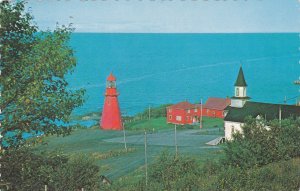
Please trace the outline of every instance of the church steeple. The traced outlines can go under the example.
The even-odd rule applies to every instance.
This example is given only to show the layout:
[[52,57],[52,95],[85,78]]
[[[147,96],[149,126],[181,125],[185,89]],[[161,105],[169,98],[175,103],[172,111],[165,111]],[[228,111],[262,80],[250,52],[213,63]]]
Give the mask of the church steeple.
[[234,85],[237,86],[243,87],[247,87],[247,85],[244,75],[243,70],[241,65],[239,71],[238,76]]
[[246,101],[250,99],[251,98],[247,96],[247,84],[244,75],[242,67],[242,65],[239,70],[239,72],[236,81],[234,85],[235,87],[234,96],[232,98],[231,106],[234,107],[243,107],[246,102]]

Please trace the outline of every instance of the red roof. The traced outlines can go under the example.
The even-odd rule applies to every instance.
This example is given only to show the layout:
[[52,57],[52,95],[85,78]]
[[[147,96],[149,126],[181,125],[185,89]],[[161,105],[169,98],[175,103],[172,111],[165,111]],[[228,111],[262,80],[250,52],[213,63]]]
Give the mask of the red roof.
[[182,102],[181,102],[168,107],[168,108],[177,109],[186,109],[184,110],[188,109],[191,109],[195,107],[194,104],[192,104],[186,101]]
[[209,98],[203,106],[203,107],[208,109],[223,110],[229,105],[230,105],[231,101],[228,97],[227,99],[221,98]]
[[110,73],[109,77],[108,75],[107,81],[116,81],[115,75],[114,77],[112,73]]

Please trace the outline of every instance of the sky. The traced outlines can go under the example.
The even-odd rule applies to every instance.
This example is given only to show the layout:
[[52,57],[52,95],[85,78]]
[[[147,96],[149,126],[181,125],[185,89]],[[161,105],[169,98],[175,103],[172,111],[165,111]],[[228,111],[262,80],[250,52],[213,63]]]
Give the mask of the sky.
[[56,23],[63,24],[73,23],[76,32],[122,33],[245,33],[260,32],[264,33],[275,32],[300,32],[300,0],[27,0],[27,10],[33,14],[35,21],[42,30],[51,29],[55,29]]

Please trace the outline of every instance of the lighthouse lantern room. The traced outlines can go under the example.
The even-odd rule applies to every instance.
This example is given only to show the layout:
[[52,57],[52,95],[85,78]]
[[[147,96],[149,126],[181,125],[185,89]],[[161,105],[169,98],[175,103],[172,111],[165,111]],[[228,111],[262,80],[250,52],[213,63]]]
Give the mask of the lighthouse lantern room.
[[112,73],[108,76],[106,83],[106,87],[104,104],[102,112],[102,115],[100,123],[100,128],[104,129],[105,130],[122,130],[122,122],[120,109],[119,105],[118,98],[119,93],[117,92],[116,85],[116,80],[115,75],[114,77]]

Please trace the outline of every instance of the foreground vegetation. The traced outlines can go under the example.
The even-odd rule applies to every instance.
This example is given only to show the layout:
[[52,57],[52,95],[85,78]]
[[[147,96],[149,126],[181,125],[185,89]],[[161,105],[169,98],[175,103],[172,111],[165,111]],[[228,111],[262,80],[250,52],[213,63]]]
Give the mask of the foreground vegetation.
[[255,166],[249,169],[244,169],[240,167],[224,166],[220,164],[207,162],[207,163],[204,167],[200,167],[194,159],[186,157],[176,157],[167,153],[162,153],[162,154],[153,165],[149,166],[148,186],[145,185],[145,175],[142,169],[125,177],[121,178],[110,187],[103,187],[107,190],[131,190],[184,190],[201,190],[205,191],[232,190],[246,191],[253,190],[264,190],[281,191],[283,190],[298,191],[300,185],[299,181],[300,175],[300,158],[296,158],[285,161],[276,162],[260,167]]
[[244,134],[235,134],[233,142],[228,142],[225,146],[223,158],[217,161],[207,161],[204,166],[199,165],[195,159],[181,156],[177,157],[168,153],[163,153],[149,168],[148,184],[146,187],[144,172],[141,170],[124,178],[119,179],[110,189],[117,190],[122,186],[122,190],[246,190],[299,190],[300,186],[300,146],[300,119],[295,120],[289,119],[280,121],[276,120],[269,122],[249,118],[243,129]]
[[37,155],[27,150],[21,150],[8,153],[1,163],[9,164],[9,168],[5,165],[2,170],[5,183],[9,181],[11,190],[42,190],[47,185],[48,190],[81,190],[82,187],[86,190],[148,190],[212,190],[247,190],[298,190],[300,185],[299,181],[300,175],[300,158],[295,158],[272,163],[261,167],[255,166],[251,168],[244,168],[236,166],[230,166],[220,163],[207,161],[205,165],[201,167],[195,158],[180,156],[177,157],[168,152],[163,152],[148,168],[148,186],[145,185],[145,168],[141,167],[135,171],[114,181],[112,185],[104,184],[101,180],[101,171],[99,166],[95,165],[94,160],[86,155],[73,156],[69,158],[58,153],[49,153],[46,155]]
[[49,190],[80,190],[83,188],[86,190],[98,190],[100,187],[100,180],[99,167],[94,164],[94,160],[86,155],[80,154],[75,156],[69,157],[61,153],[56,152],[36,154],[29,150],[24,148],[17,149],[12,149],[6,152],[1,160],[2,184],[3,182],[1,189],[8,188],[11,190],[25,191],[32,190],[44,190],[45,186]]

